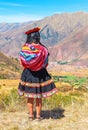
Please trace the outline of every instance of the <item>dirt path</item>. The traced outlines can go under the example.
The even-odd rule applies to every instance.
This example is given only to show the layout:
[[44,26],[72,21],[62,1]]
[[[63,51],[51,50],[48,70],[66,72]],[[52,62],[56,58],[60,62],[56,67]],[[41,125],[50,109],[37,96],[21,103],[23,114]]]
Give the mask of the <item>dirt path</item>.
[[[74,105],[74,103],[72,106],[64,108],[64,110],[62,109],[55,110],[50,112],[51,111],[43,111],[42,114],[45,119],[43,119],[43,120],[39,122],[35,120],[34,121],[30,121],[28,120],[28,116],[27,112],[0,112],[0,130],[88,130],[88,103],[85,103],[85,104],[81,106],[82,105],[76,105],[78,104]],[[50,114],[53,117],[51,118],[50,119]],[[51,119],[54,118],[56,119]]]

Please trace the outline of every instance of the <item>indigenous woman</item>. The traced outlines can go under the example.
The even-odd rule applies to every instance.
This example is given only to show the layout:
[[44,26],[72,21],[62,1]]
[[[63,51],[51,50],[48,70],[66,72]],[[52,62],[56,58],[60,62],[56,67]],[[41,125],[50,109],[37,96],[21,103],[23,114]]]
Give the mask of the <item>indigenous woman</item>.
[[34,115],[33,110],[34,98],[36,101],[36,118],[37,120],[41,120],[41,116],[42,102],[42,98],[46,98],[53,95],[51,94],[55,94],[57,91],[56,87],[54,83],[46,69],[46,68],[48,64],[48,58],[49,54],[48,50],[45,46],[41,44],[40,39],[40,34],[39,32],[40,28],[35,28],[31,30],[29,30],[26,32],[25,33],[27,36],[27,40],[25,44],[24,44],[20,53],[20,58],[22,65],[24,68],[23,72],[22,73],[20,82],[18,87],[18,91],[19,95],[25,95],[23,96],[27,97],[27,103],[29,111],[29,119],[32,120],[34,119]]

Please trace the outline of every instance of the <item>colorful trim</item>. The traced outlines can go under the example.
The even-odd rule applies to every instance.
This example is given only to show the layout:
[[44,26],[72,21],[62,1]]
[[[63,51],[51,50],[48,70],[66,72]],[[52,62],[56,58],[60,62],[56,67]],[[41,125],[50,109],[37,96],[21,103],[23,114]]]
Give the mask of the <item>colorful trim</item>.
[[30,93],[25,93],[24,91],[20,91],[20,88],[18,91],[19,95],[23,96],[24,94],[25,97],[34,98],[43,98],[41,97],[46,98],[53,95],[54,94],[58,92],[57,88],[52,89],[51,91],[43,93],[38,94]]
[[29,87],[40,87],[41,86],[42,87],[48,85],[54,81],[51,79],[42,83],[35,83],[23,82],[22,80],[20,81],[21,85],[23,85]]

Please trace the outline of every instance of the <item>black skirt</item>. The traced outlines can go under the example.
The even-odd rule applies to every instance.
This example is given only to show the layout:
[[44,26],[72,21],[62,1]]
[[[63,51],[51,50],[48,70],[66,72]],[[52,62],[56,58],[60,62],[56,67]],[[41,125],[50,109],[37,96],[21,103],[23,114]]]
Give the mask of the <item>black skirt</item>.
[[19,95],[25,95],[25,97],[36,98],[40,98],[44,97],[44,98],[48,97],[57,92],[57,89],[52,79],[51,78],[51,77],[45,68],[43,69],[42,69],[38,71],[32,71],[28,69],[24,69],[22,73],[20,82],[18,87],[18,91]]

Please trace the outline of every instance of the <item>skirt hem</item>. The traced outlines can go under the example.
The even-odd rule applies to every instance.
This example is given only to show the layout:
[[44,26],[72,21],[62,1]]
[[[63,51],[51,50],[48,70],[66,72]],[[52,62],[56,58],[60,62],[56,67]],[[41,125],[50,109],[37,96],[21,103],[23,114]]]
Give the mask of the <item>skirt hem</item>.
[[45,98],[49,97],[58,92],[57,88],[52,89],[51,91],[43,93],[37,94],[31,93],[27,93],[24,91],[20,91],[22,90],[18,89],[18,94],[21,96],[23,96],[31,98]]

